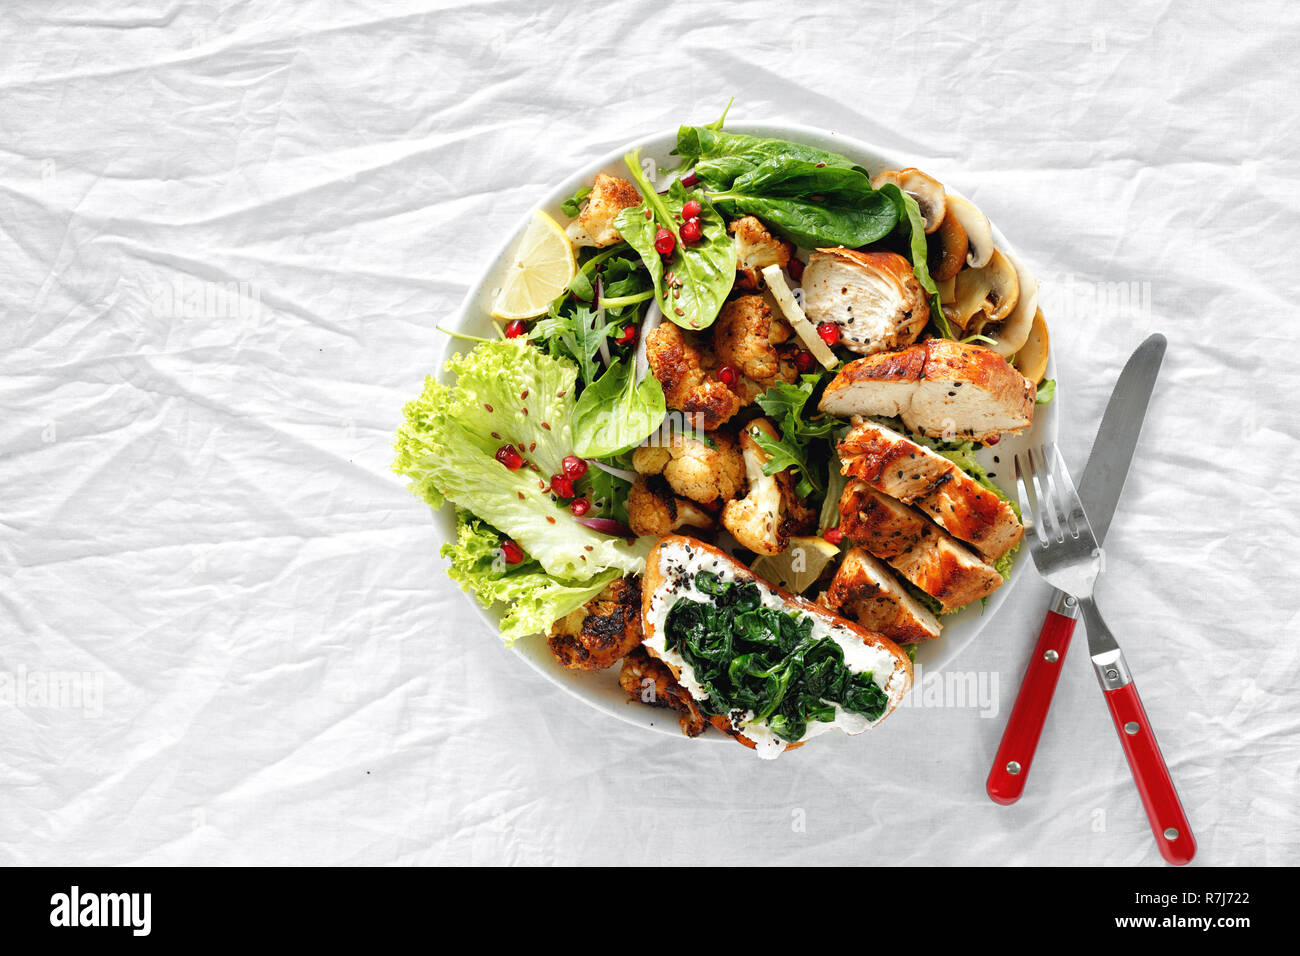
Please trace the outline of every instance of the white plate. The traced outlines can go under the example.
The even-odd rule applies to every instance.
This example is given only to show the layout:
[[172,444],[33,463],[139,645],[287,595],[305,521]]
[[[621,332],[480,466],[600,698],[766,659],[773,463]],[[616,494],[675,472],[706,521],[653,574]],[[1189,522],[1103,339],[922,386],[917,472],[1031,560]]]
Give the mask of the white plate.
[[[513,650],[541,675],[598,710],[630,723],[683,739],[675,712],[632,702],[618,685],[618,666],[597,672],[571,671],[560,666],[552,656],[544,638],[536,637],[517,641]],[[992,623],[1015,582],[1025,571],[1024,549],[1017,554],[1010,580],[990,596],[984,608],[977,604],[945,619],[942,636],[919,646],[916,658],[927,674],[937,673]],[[868,143],[836,133],[790,125],[729,123],[728,131],[797,141],[846,155],[873,174],[885,169],[896,169],[911,165],[907,158],[895,156]],[[559,182],[540,205],[561,224],[568,222],[559,206],[581,186],[589,185],[598,171],[626,177],[623,155],[639,144],[642,158],[652,158],[662,170],[677,166],[676,158],[669,155],[676,142],[676,128],[615,151]],[[523,210],[515,230],[507,237],[473,285],[458,313],[446,327],[477,336],[495,336],[489,310],[507,255],[533,214],[533,209]],[[983,448],[977,456],[1001,486],[1009,489],[1007,465],[1015,451],[1031,443],[1056,440],[1057,401],[1036,408],[1033,426],[1026,434],[1007,438],[993,448]],[[484,609],[468,594],[465,599],[483,618],[492,632],[498,631],[500,612],[496,609]],[[454,512],[450,504],[435,516],[446,540],[454,537]],[[435,375],[446,378],[441,366],[452,353],[469,348],[465,342],[448,338]],[[993,231],[997,247],[1014,255],[1015,251],[994,224]],[[728,738],[710,728],[698,740],[724,741]],[[1046,377],[1053,377],[1054,361],[1050,360]],[[946,182],[948,192],[961,194]]]

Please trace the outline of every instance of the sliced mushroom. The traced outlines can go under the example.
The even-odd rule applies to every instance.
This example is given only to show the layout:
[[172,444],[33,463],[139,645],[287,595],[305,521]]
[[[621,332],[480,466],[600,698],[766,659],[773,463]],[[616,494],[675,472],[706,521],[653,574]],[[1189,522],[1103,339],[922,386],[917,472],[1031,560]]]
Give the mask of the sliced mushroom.
[[1029,336],[1015,356],[1014,367],[1032,383],[1037,385],[1045,375],[1049,352],[1049,334],[1041,309],[1038,309],[1034,316]]
[[947,210],[956,217],[968,238],[967,264],[978,269],[986,265],[994,252],[994,245],[991,226],[984,214],[971,202],[961,197],[951,195],[947,196]]
[[886,170],[876,176],[872,181],[872,188],[879,189],[884,183],[892,183],[915,198],[925,221],[925,231],[928,235],[939,229],[946,215],[946,195],[943,185],[918,169],[909,167],[899,170]]
[[998,322],[990,317],[977,325],[971,324],[972,331],[996,340],[991,347],[1005,358],[1011,359],[1024,344],[1029,335],[1037,308],[1038,286],[1035,278],[1017,259],[1007,256],[1016,273],[1018,285],[1018,296],[1014,307],[1004,320]]
[[[1019,282],[1017,272],[1010,260],[999,251],[994,249],[985,267],[965,269],[956,275],[955,285],[954,316],[949,317],[964,329],[974,324],[983,324],[1002,321],[1014,310],[1019,298]],[[985,315],[983,323],[975,323],[975,316],[982,311]]]
[[968,251],[968,239],[964,229],[950,210],[945,216],[935,234],[937,240],[929,243],[928,265],[931,277],[937,282],[943,282],[954,278],[965,263]]

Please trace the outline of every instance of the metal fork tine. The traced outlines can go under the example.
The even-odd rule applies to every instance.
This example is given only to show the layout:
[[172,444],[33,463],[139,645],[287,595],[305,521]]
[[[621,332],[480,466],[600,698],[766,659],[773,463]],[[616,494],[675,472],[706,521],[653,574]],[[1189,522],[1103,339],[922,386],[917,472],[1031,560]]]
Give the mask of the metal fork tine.
[[1058,509],[1055,485],[1045,457],[1041,448],[1031,448],[1028,453],[1034,472],[1034,477],[1037,488],[1040,507],[1039,520],[1046,528],[1048,537],[1058,542],[1065,538],[1061,528],[1061,516]]
[[1022,522],[1026,531],[1033,530],[1041,543],[1046,544],[1046,539],[1040,523],[1036,519],[1037,500],[1033,493],[1032,480],[1032,469],[1026,460],[1027,456],[1021,452],[1017,452],[1014,457],[1017,493],[1022,514]]
[[1068,519],[1069,528],[1073,537],[1077,538],[1085,532],[1091,535],[1091,530],[1087,523],[1081,500],[1071,479],[1066,465],[1058,447],[1052,445],[1052,451],[1059,474],[1061,478],[1062,500]]

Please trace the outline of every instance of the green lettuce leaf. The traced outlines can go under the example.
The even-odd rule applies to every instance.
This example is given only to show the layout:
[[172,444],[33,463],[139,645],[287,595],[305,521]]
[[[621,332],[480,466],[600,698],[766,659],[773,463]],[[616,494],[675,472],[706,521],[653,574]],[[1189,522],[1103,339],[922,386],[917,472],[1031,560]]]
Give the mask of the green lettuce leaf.
[[512,566],[505,563],[501,549],[503,536],[467,510],[457,509],[457,541],[444,544],[441,555],[451,561],[448,576],[464,590],[473,594],[485,608],[500,602],[508,605],[500,626],[500,634],[507,645],[522,637],[547,631],[553,622],[589,601],[622,572],[613,568],[586,581],[572,581],[549,575],[536,560],[528,560]]
[[[573,450],[571,425],[577,370],[572,363],[550,357],[518,340],[484,342],[447,362],[447,370],[457,374],[456,385],[443,385],[429,376],[422,396],[405,407],[406,420],[396,435],[394,471],[411,479],[410,491],[436,508],[448,500],[471,511],[514,540],[552,576],[588,581],[611,568],[640,571],[649,546],[632,546],[581,525],[544,489],[550,476],[561,472],[563,458]],[[512,471],[494,459],[497,450],[507,442],[520,450],[528,465]]]

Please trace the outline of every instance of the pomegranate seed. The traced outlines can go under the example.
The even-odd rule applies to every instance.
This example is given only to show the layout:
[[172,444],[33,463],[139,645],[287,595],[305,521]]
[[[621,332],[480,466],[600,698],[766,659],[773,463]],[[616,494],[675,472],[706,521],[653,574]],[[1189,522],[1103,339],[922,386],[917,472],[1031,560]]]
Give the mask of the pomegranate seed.
[[829,346],[833,346],[840,340],[840,332],[839,328],[835,323],[829,322],[822,322],[817,327],[817,333],[822,340]]
[[511,321],[505,326],[504,333],[507,339],[514,339],[524,334],[527,329],[523,320],[516,319]]
[[620,346],[629,346],[635,343],[637,339],[638,330],[638,326],[627,326],[622,332],[616,340],[616,344]]
[[735,366],[729,365],[724,365],[718,369],[718,378],[729,388],[734,388],[739,379],[740,372]]
[[501,546],[501,554],[506,564],[511,565],[518,564],[523,561],[525,556],[521,547],[515,542],[511,540],[505,540]]
[[683,218],[687,220],[691,219],[698,218],[702,210],[701,204],[695,200],[689,200],[683,205],[682,214]]
[[698,176],[693,173],[681,178],[681,182],[684,187],[689,188],[695,186],[699,181]]
[[577,480],[583,477],[588,471],[588,464],[585,459],[574,455],[569,455],[564,458],[562,464],[563,476],[571,480]]
[[550,490],[557,496],[561,498],[571,498],[575,495],[573,480],[561,475],[553,475],[550,480]]
[[787,266],[787,270],[794,281],[801,281],[804,270],[805,264],[795,256],[792,255]]
[[676,240],[673,234],[667,228],[661,227],[656,234],[654,242],[654,246],[657,252],[662,256],[666,257],[671,255],[675,248]]
[[698,218],[690,218],[685,221],[678,230],[683,242],[690,244],[697,242],[702,238],[702,227]]
[[1000,440],[1000,435],[994,435],[987,439],[984,443],[985,445],[990,446],[996,445]]
[[826,531],[823,536],[825,540],[834,545],[839,545],[842,541],[844,537],[844,532],[838,528],[831,528]]
[[520,468],[523,464],[523,458],[515,448],[508,444],[504,444],[499,448],[495,454],[496,460],[512,471]]
[[795,364],[798,371],[805,374],[811,372],[815,367],[817,363],[814,357],[810,352],[801,350],[795,356]]
[[590,510],[590,503],[588,499],[584,497],[578,497],[571,502],[569,507],[572,514],[578,518],[584,515]]

